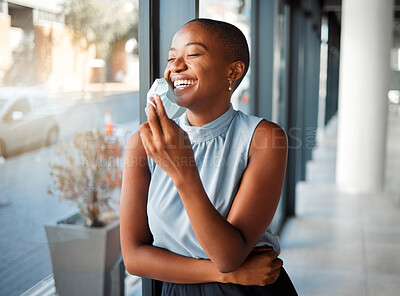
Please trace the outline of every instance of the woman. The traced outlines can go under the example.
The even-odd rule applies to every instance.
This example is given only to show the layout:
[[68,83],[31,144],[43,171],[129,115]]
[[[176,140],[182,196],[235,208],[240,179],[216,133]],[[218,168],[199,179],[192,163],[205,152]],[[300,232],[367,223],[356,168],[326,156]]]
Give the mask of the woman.
[[183,26],[174,36],[164,76],[174,91],[177,104],[187,108],[187,112],[175,121],[168,119],[159,96],[151,98],[156,107],[148,106],[148,122],[141,125],[140,132],[134,134],[128,142],[126,150],[120,214],[122,251],[126,268],[132,274],[164,281],[163,295],[297,295],[277,255],[280,251],[278,238],[267,229],[273,217],[279,202],[286,167],[287,149],[287,139],[283,130],[276,124],[233,110],[230,101],[231,95],[245,75],[249,65],[249,56],[247,42],[241,31],[234,26],[223,22],[205,19],[195,19]]

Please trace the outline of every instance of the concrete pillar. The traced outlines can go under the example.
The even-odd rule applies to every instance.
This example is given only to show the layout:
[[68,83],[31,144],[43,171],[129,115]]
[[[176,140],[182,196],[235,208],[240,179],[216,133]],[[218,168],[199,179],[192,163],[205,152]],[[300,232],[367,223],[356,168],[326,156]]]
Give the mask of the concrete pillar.
[[382,191],[384,185],[387,114],[387,93],[390,82],[390,53],[392,33],[393,0],[342,0],[342,16],[339,91],[339,113],[336,181],[340,190],[351,193],[377,193]]

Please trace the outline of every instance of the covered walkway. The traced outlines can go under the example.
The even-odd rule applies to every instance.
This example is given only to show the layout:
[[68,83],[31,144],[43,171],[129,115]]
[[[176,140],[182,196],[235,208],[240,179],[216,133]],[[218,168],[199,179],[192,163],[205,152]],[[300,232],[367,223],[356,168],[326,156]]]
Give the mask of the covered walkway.
[[343,295],[356,296],[368,295],[387,296],[399,295],[400,287],[400,181],[400,110],[390,109],[388,121],[387,158],[385,193],[378,195],[353,195],[340,192],[335,185],[336,134],[337,124],[335,117],[327,126],[325,135],[321,135],[311,161],[307,163],[307,180],[297,185],[296,217],[292,218],[286,223],[281,236],[282,248],[282,259],[298,290],[300,296],[318,295],[331,296]]

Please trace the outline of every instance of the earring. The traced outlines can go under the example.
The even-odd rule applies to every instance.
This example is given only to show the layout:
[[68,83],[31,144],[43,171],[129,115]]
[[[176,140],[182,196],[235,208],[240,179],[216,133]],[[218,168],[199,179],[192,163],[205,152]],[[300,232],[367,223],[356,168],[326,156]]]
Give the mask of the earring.
[[232,89],[232,81],[229,81],[229,85],[228,90],[231,91]]

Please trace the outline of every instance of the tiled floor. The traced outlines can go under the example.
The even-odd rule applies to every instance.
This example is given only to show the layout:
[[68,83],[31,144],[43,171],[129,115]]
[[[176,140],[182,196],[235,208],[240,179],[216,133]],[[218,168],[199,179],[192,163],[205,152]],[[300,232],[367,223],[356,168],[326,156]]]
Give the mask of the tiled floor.
[[301,296],[328,296],[333,295],[348,296],[400,296],[400,114],[392,111],[388,119],[389,125],[388,135],[386,188],[384,193],[375,195],[352,195],[339,192],[334,183],[336,132],[336,123],[334,119],[328,127],[325,135],[313,154],[313,159],[307,166],[307,180],[298,184],[297,189],[296,210],[297,216],[287,222],[281,235],[283,263]]

